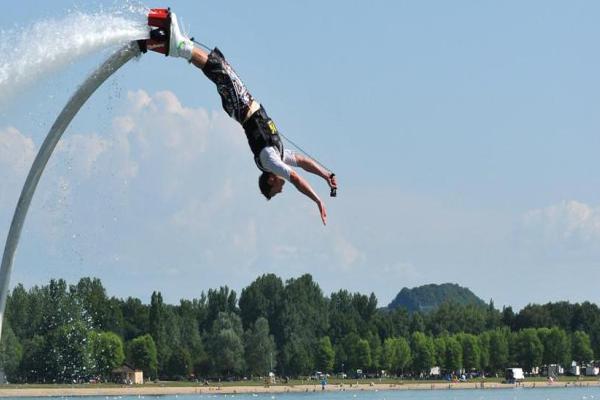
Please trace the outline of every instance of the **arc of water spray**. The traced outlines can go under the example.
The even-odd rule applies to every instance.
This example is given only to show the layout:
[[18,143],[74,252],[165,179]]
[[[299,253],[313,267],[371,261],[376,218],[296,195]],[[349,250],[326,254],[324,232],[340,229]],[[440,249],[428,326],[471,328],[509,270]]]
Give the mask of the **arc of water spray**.
[[72,96],[61,112],[52,126],[41,147],[32,165],[20,195],[15,211],[7,238],[0,268],[0,338],[1,336],[2,328],[12,266],[23,225],[35,190],[47,163],[60,138],[70,123],[81,108],[98,87],[120,68],[129,61],[141,53],[137,42],[133,41],[123,47],[112,55],[89,76]]

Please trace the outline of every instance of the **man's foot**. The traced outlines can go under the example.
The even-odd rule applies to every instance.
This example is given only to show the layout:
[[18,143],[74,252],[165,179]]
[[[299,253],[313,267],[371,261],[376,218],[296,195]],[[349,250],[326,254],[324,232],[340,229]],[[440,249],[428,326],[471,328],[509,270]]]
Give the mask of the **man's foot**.
[[167,54],[168,56],[177,57],[181,57],[190,60],[192,56],[192,51],[194,47],[192,41],[180,31],[177,17],[175,13],[171,12],[170,37]]

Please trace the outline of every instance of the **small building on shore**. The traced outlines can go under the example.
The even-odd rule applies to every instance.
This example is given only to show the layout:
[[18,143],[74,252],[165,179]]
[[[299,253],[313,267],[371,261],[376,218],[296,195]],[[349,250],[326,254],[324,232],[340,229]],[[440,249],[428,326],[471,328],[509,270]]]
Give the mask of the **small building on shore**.
[[589,365],[585,368],[584,372],[586,376],[596,376],[600,375],[600,368],[597,366],[593,365]]
[[112,371],[114,381],[119,383],[130,384],[143,384],[144,382],[143,371],[141,370],[132,368],[129,364],[125,364],[118,368],[117,368]]

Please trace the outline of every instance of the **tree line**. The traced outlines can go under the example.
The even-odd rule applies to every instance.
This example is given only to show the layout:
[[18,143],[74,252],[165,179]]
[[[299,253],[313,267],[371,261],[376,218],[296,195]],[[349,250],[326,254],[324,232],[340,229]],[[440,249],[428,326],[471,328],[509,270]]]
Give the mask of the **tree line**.
[[121,299],[109,296],[98,278],[84,278],[72,286],[60,279],[27,290],[21,285],[15,286],[8,298],[0,348],[0,365],[10,382],[76,382],[91,379],[109,380],[113,369],[125,363],[143,370],[146,377],[153,379],[216,379],[265,376],[272,371],[281,376],[307,376],[315,372],[355,374],[358,369],[370,374],[378,374],[384,369],[388,374],[417,377],[428,375],[431,367],[438,365],[445,374],[463,369],[495,374],[507,367],[520,366],[527,370],[546,364],[570,365],[571,359],[583,364],[600,355],[600,310],[596,304],[587,302],[574,304],[563,302],[526,306],[516,314],[510,306],[498,311],[491,300],[487,306],[465,305],[449,302],[428,313],[410,312],[403,308],[379,308],[374,294],[367,295],[340,290],[327,297],[309,274],[285,281],[273,274],[266,274],[256,279],[238,295],[227,287],[211,289],[192,300],[181,300],[178,305],[164,304],[161,292],[152,292],[149,305],[136,298]]

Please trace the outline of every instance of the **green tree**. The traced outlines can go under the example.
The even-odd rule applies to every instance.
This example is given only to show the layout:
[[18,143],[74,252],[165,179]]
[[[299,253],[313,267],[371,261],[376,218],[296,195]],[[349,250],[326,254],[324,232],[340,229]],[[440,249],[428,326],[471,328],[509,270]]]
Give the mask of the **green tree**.
[[596,323],[600,322],[600,309],[598,305],[587,301],[580,304],[575,304],[570,307],[572,311],[570,314],[571,318],[570,322],[572,331],[576,331],[580,330],[589,333]]
[[432,340],[434,341],[435,353],[436,364],[442,368],[446,363],[446,344],[447,336],[441,336],[434,339]]
[[329,335],[334,342],[340,341],[344,337],[350,333],[354,333],[358,334],[358,326],[360,322],[360,317],[354,308],[352,302],[352,295],[346,290],[341,290],[331,294],[328,310],[330,324],[329,331]]
[[407,340],[403,337],[398,337],[396,340],[396,361],[394,367],[398,372],[398,369],[402,375],[404,370],[409,366],[412,360],[411,351],[410,346]]
[[228,314],[238,314],[238,310],[236,306],[237,302],[237,295],[235,291],[231,290],[225,285],[217,290],[209,289],[207,299],[207,304],[206,317],[204,320],[204,328],[208,331],[212,328],[215,321],[219,318],[219,314],[223,313]]
[[407,340],[401,336],[397,338],[388,338],[384,341],[383,350],[383,365],[385,369],[397,375],[399,374],[403,374],[404,369],[410,365],[411,361],[411,353],[410,346]]
[[487,309],[477,305],[473,304],[468,304],[462,307],[462,312],[463,318],[462,322],[461,331],[475,335],[476,335],[484,331],[486,326],[487,320],[489,314]]
[[542,363],[547,365],[552,364],[568,365],[571,357],[570,354],[571,346],[569,337],[565,331],[557,327],[551,328],[542,328],[538,329],[538,336],[542,343],[544,351],[543,352]]
[[143,304],[140,299],[129,297],[121,304],[121,313],[123,317],[123,337],[126,342],[149,332],[149,307]]
[[515,322],[515,318],[516,318],[513,310],[512,307],[508,306],[509,307],[503,307],[501,321],[502,319],[502,325],[507,327],[512,330],[513,328],[514,330]]
[[166,363],[170,356],[170,347],[169,343],[172,343],[172,338],[167,333],[166,327],[168,323],[166,319],[167,315],[165,306],[160,292],[152,292],[149,314],[149,332],[152,337],[156,347],[157,352],[158,372],[161,373],[165,368]]
[[486,322],[487,314],[487,310],[480,305],[468,304],[461,304],[451,301],[445,301],[439,305],[437,309],[426,315],[426,330],[431,332],[435,335],[441,335],[447,333],[453,334],[461,332],[477,334],[484,330]]
[[426,324],[429,331],[434,335],[442,335],[450,333],[453,334],[461,331],[462,321],[463,317],[462,312],[462,306],[450,301],[446,301],[442,303],[434,310],[426,316]]
[[178,380],[187,378],[192,370],[192,358],[189,351],[185,348],[181,346],[177,346],[171,353],[168,360],[166,367],[166,374],[172,379]]
[[156,345],[151,335],[147,334],[133,339],[128,343],[127,350],[127,358],[130,364],[136,368],[143,370],[145,376],[149,377],[152,379],[156,379],[158,366]]
[[284,328],[284,345],[282,349],[280,369],[290,374],[300,374],[309,373],[315,365],[315,352],[318,346],[318,339],[327,335],[328,327],[328,312],[327,301],[320,288],[313,280],[311,275],[306,274],[297,279],[291,279],[287,281],[284,292],[284,300],[281,324]]
[[[361,337],[366,337],[370,335],[377,309],[377,299],[373,292],[368,296],[356,293],[352,296],[352,306],[359,318],[358,332]],[[374,350],[372,346],[376,344],[370,342],[371,350]]]
[[481,333],[478,337],[478,343],[480,351],[480,357],[479,366],[483,372],[489,371],[490,365],[490,332],[486,331]]
[[335,367],[334,368],[340,372],[345,373],[349,371],[348,364],[348,356],[346,353],[344,345],[342,340],[338,341],[340,342],[334,344],[335,359],[334,363]]
[[323,336],[319,341],[319,345],[316,354],[316,365],[319,370],[328,373],[333,372],[335,357],[335,352],[330,339],[328,336]]
[[592,349],[595,355],[600,355],[600,319],[594,323],[591,327],[589,333],[592,346]]
[[247,369],[250,375],[257,376],[266,376],[276,365],[276,358],[277,356],[275,342],[273,337],[269,332],[269,327],[268,320],[263,317],[259,317],[255,322],[253,327],[245,332],[245,357]]
[[393,374],[393,367],[395,359],[394,348],[394,339],[395,338],[391,337],[384,340],[383,346],[382,359],[382,367],[389,372]]
[[366,370],[372,362],[369,343],[367,340],[361,339],[359,335],[355,333],[351,333],[342,339],[342,344],[343,350],[347,357],[345,364],[345,369],[349,371],[354,372],[358,369]]
[[71,292],[82,309],[86,320],[91,321],[93,327],[99,330],[106,330],[110,328],[114,328],[108,321],[111,315],[111,310],[105,289],[99,279],[86,277],[79,280],[78,284],[71,287]]
[[108,380],[113,370],[122,365],[125,358],[123,342],[119,336],[112,332],[97,332],[93,331],[88,334],[88,341],[90,349],[90,354],[92,369],[93,373],[100,375],[103,379]]
[[416,312],[411,315],[410,320],[410,328],[409,328],[411,333],[418,332],[424,332],[425,330],[425,325],[423,317],[420,312]]
[[292,333],[287,341],[286,341],[282,350],[282,359],[284,366],[282,372],[286,375],[295,376],[311,374],[310,373],[315,364],[313,356],[313,353],[307,350],[311,347],[307,342],[307,338],[296,334]]
[[496,373],[502,370],[507,366],[509,358],[509,342],[508,337],[510,333],[507,329],[497,329],[490,332],[489,341],[489,362],[491,370]]
[[28,292],[27,319],[27,332],[24,337],[16,333],[18,338],[31,338],[36,335],[40,335],[45,332],[44,328],[46,307],[46,288],[35,286],[30,288]]
[[467,371],[476,370],[480,369],[480,349],[478,340],[476,336],[469,334],[459,334],[458,339],[461,343],[462,348],[463,352],[463,366]]
[[514,343],[516,360],[519,364],[521,366],[528,371],[531,371],[533,367],[539,366],[542,362],[543,350],[543,346],[534,328],[528,328],[520,331],[515,334],[515,339]]
[[360,339],[357,344],[356,351],[354,355],[355,359],[355,364],[363,366],[364,367],[360,369],[367,369],[372,363],[372,356],[370,346],[368,341],[364,339]]
[[245,330],[250,329],[258,318],[262,317],[266,318],[276,341],[280,346],[283,342],[283,327],[281,323],[281,317],[284,293],[284,286],[282,280],[274,274],[266,274],[259,277],[247,287],[242,290],[239,301],[240,315]]
[[21,362],[23,354],[23,349],[18,339],[15,335],[8,322],[4,322],[2,329],[2,337],[0,343],[0,371],[4,371],[9,382],[14,382],[19,381],[19,365]]
[[377,333],[368,332],[366,339],[368,341],[369,345],[371,362],[368,367],[373,371],[377,371],[381,369],[382,350],[383,352],[381,341]]
[[235,313],[220,312],[214,322],[208,340],[208,348],[213,364],[214,371],[222,376],[239,375],[245,368],[244,361],[243,330],[241,320]]
[[393,329],[391,336],[394,337],[409,337],[410,333],[409,326],[410,328],[410,320],[408,312],[405,308],[398,308],[393,310],[388,314],[388,318],[390,319]]
[[594,358],[594,354],[591,345],[590,339],[588,334],[584,332],[580,331],[573,332],[572,341],[572,355],[574,360],[581,364],[586,363],[590,361]]
[[122,300],[115,297],[110,297],[107,301],[106,309],[107,313],[104,318],[103,322],[105,331],[111,331],[117,334],[122,337],[125,333],[125,320],[122,311]]
[[517,315],[515,319],[515,330],[521,330],[527,328],[535,328],[546,327],[554,325],[553,322],[552,317],[547,307],[535,304],[529,304],[521,310]]
[[419,374],[429,374],[430,370],[435,365],[435,347],[432,339],[421,332],[416,331],[412,333],[411,340],[412,368],[414,373]]
[[16,337],[23,339],[32,337],[35,331],[31,329],[35,326],[35,323],[32,327],[30,304],[30,296],[24,288],[22,284],[18,284],[12,291],[7,298],[5,316],[5,320],[11,327]]
[[83,313],[82,309],[78,306],[73,297],[67,292],[67,285],[65,281],[61,279],[57,280],[52,279],[48,285],[42,288],[41,294],[43,320],[38,333],[44,335],[49,333],[56,329],[81,319]]
[[88,327],[79,321],[62,325],[52,331],[48,334],[48,342],[50,346],[51,361],[48,372],[59,382],[70,383],[78,382],[88,374],[90,369],[89,351],[86,344],[88,332]]
[[191,358],[191,370],[198,374],[202,372],[202,365],[206,364],[207,356],[200,334],[199,327],[199,319],[204,310],[202,302],[197,300],[192,301],[186,300],[181,300],[178,310],[180,325],[181,347],[186,349]]
[[18,379],[20,381],[31,383],[40,382],[46,382],[50,383],[54,380],[49,376],[47,363],[52,356],[49,352],[48,345],[45,337],[35,335],[30,339],[25,339],[23,342],[23,355],[19,366]]
[[492,299],[490,299],[487,310],[486,315],[486,321],[485,326],[488,331],[493,330],[500,327],[502,323],[502,313],[495,308],[494,303]]
[[463,349],[461,343],[456,336],[451,336],[446,339],[446,351],[445,362],[442,366],[446,372],[451,373],[461,370],[463,367]]

